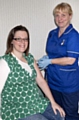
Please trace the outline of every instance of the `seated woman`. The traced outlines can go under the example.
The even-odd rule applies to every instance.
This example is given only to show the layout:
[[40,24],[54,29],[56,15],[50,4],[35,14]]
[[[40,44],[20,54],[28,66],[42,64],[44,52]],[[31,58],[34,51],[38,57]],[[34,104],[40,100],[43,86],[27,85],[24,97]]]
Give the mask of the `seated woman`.
[[[2,120],[63,120],[65,115],[65,113],[63,109],[56,103],[50,91],[48,86],[41,73],[34,59],[33,55],[29,53],[29,49],[30,43],[29,33],[26,27],[19,25],[20,26],[15,26],[10,32],[7,39],[7,49],[5,55],[2,56],[0,60],[0,75],[1,81],[0,85],[1,99],[1,116]],[[38,87],[39,86],[41,88],[44,93],[47,97],[46,99],[44,96],[39,95],[39,89]],[[39,85],[37,86],[37,83]]]

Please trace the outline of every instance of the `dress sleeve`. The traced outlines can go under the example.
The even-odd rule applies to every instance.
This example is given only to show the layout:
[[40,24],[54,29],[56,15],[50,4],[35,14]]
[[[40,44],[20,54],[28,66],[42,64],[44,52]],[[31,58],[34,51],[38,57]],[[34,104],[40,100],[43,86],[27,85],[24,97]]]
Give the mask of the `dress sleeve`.
[[67,46],[67,52],[69,57],[71,57],[78,58],[79,56],[79,34],[75,33],[74,32],[70,38],[69,38]]
[[0,82],[1,80],[0,85],[0,95],[1,93],[1,92],[4,86],[6,80],[10,71],[10,67],[9,69],[7,62],[3,59],[0,59]]

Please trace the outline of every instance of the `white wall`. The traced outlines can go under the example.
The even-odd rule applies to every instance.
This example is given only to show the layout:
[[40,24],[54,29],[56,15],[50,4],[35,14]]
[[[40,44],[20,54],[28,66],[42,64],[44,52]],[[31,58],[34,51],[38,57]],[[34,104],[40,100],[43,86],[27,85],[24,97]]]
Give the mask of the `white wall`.
[[36,59],[40,58],[44,53],[45,55],[45,48],[46,40],[48,33],[51,29],[55,28],[55,25],[53,19],[52,11],[53,9],[58,3],[63,2],[69,2],[72,7],[74,13],[72,21],[73,24],[76,29],[79,30],[79,14],[78,16],[79,10],[79,0],[0,0],[0,56],[4,54],[6,49],[6,42],[7,36],[9,32],[15,25],[20,25],[18,24],[25,25],[27,27],[30,33],[31,42],[30,51],[35,57]]
[[45,55],[45,48],[46,40],[48,33],[51,29],[55,28],[55,26],[52,13],[53,8],[59,3],[62,2],[67,2],[71,4],[72,8],[74,13],[72,21],[74,26],[78,31],[79,29],[79,14],[78,16],[79,8],[79,0],[0,0],[0,56],[4,54],[6,49],[6,42],[7,36],[9,32],[15,25],[19,25],[20,24],[25,25],[28,29],[30,33],[31,42],[30,51],[35,57],[36,59],[40,58],[44,53]]

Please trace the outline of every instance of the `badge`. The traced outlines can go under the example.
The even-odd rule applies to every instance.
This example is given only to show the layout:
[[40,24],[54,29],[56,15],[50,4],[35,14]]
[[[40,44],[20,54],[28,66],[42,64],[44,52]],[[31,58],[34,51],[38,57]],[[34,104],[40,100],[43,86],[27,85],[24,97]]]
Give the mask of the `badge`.
[[61,45],[64,45],[65,41],[64,39],[61,43]]

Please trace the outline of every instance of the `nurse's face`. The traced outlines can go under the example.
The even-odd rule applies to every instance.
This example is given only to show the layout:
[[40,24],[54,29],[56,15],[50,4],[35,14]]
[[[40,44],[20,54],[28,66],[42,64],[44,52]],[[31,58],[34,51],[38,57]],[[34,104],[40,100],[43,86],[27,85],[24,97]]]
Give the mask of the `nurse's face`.
[[63,11],[59,10],[55,15],[55,22],[57,26],[61,29],[61,28],[65,29],[69,26],[72,16],[70,15],[69,14],[66,10]]

